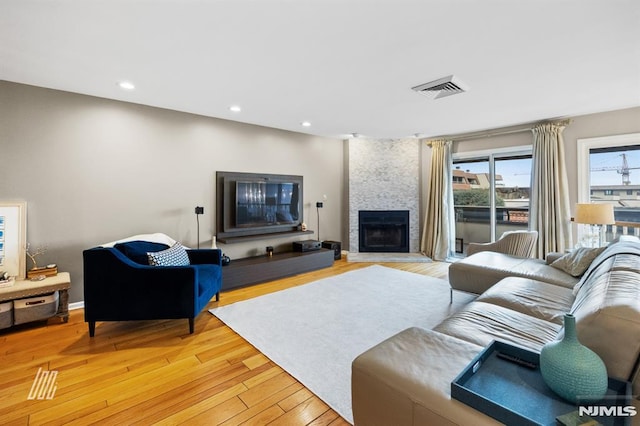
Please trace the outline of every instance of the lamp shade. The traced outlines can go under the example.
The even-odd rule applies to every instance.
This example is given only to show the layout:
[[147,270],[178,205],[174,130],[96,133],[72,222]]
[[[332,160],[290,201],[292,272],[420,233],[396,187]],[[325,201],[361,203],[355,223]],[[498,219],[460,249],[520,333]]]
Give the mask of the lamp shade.
[[602,225],[615,224],[613,204],[576,204],[575,222],[581,224]]

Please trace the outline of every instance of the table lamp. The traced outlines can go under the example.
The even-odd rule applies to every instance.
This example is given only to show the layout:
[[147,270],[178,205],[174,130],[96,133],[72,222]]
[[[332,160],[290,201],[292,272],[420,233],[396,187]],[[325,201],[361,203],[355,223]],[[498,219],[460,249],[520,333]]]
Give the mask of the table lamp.
[[589,226],[589,231],[583,240],[587,243],[586,247],[599,247],[603,245],[603,237],[601,227],[603,225],[615,224],[613,204],[595,204],[591,203],[580,204],[576,204],[576,211],[574,221],[579,224],[584,224]]

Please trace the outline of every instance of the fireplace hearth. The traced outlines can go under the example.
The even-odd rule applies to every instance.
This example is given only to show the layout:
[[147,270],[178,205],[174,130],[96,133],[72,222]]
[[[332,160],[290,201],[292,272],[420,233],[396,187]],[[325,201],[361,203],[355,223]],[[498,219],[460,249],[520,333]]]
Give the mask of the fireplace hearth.
[[359,210],[359,252],[368,252],[409,253],[409,210]]

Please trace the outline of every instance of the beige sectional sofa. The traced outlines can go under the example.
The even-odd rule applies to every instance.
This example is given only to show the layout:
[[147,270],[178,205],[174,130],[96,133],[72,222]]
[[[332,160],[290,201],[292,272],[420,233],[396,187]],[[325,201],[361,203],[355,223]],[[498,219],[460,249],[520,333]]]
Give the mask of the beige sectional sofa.
[[[576,318],[577,331],[579,340],[600,355],[606,365],[609,376],[634,382],[634,394],[639,393],[637,364],[640,357],[640,241],[633,239],[612,244],[597,256],[584,274],[570,285],[567,277],[563,284],[546,282],[528,277],[507,275],[486,289],[479,297],[443,321],[431,331],[412,327],[384,341],[357,357],[352,363],[352,400],[355,425],[496,425],[495,420],[450,397],[450,383],[491,340],[498,340],[539,352],[543,345],[562,336],[562,322],[565,313],[572,313]],[[486,251],[464,260],[467,267],[473,260],[486,261]],[[550,272],[549,276],[558,277],[546,263],[535,262],[537,267]],[[491,264],[486,264],[490,276],[497,276]]]
[[546,260],[518,257],[496,252],[482,251],[452,264],[449,269],[449,281],[452,289],[477,294],[482,293],[501,280],[508,277],[523,277],[545,282],[572,289],[580,279],[549,265],[561,255],[554,253],[548,255]]

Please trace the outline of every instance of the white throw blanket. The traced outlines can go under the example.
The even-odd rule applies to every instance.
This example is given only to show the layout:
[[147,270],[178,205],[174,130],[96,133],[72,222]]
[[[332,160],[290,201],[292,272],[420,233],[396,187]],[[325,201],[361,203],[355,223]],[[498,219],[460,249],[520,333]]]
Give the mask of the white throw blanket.
[[102,243],[99,247],[109,248],[114,246],[119,243],[134,241],[145,241],[164,244],[168,245],[169,247],[173,246],[177,242],[175,240],[165,234],[161,233],[155,233],[151,234],[142,234],[136,235],[119,240],[103,244]]

